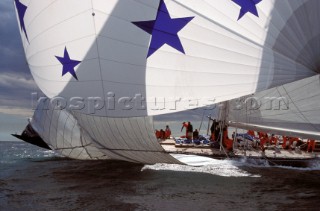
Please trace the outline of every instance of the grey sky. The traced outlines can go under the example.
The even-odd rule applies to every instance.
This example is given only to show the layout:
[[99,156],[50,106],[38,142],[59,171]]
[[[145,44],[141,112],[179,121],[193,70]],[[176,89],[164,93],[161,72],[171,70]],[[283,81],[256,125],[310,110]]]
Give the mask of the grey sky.
[[16,132],[20,133],[27,123],[26,118],[34,113],[31,109],[31,93],[38,90],[33,80],[26,62],[21,40],[19,30],[19,28],[15,14],[13,0],[1,0],[0,3],[0,72],[1,70],[0,79],[0,140],[4,141],[9,140],[16,140],[9,135]]
[[28,114],[27,110],[31,108],[30,97],[31,92],[38,90],[33,80],[26,62],[22,46],[19,30],[20,30],[18,25],[14,9],[14,5],[12,0],[2,0],[0,3],[0,40],[1,38],[0,47],[0,68],[1,72],[0,79],[0,112],[5,113],[9,112],[14,114],[13,110],[9,109],[13,107],[16,108],[17,114],[22,114],[22,109],[27,109],[23,112]]

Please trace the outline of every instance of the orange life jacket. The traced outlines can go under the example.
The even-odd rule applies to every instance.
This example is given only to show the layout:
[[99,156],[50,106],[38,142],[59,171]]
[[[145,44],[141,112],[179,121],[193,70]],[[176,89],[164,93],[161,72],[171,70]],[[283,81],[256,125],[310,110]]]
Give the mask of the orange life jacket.
[[165,132],[165,136],[166,140],[168,138],[170,138],[171,134],[171,130],[166,130]]
[[307,150],[308,152],[316,150],[315,149],[315,144],[316,146],[315,140],[308,140],[308,146]]
[[284,150],[287,146],[288,137],[284,136],[283,137],[283,141],[282,148],[284,148]]
[[278,141],[278,138],[276,136],[272,136],[270,140],[270,144],[272,144],[276,145]]
[[248,130],[247,134],[253,137],[255,137],[255,132],[252,130]]
[[160,137],[160,131],[158,130],[157,129],[155,133],[156,137],[157,138],[159,139]]
[[233,148],[233,140],[228,138],[228,131],[226,130],[224,131],[223,132],[223,142],[226,147],[227,150],[232,150]]

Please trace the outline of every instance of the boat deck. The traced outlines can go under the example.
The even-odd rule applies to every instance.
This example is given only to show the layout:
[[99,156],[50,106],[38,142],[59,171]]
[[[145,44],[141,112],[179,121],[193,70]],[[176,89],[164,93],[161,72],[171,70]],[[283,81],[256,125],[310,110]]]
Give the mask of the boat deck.
[[[265,152],[263,152],[259,149],[252,149],[248,150],[240,149],[235,149],[231,155],[233,157],[242,157],[259,158],[280,159],[293,160],[293,159],[297,160],[301,159],[302,160],[309,159],[320,158],[320,153],[318,152],[311,153],[300,150],[289,150],[279,149],[275,150],[273,146],[269,148],[266,148]],[[205,146],[201,145],[197,146],[198,145],[176,145],[174,140],[169,139],[160,142],[165,151],[169,153],[182,154],[186,154],[199,155],[217,158],[223,158],[227,157],[226,153],[223,150],[212,148],[206,145]]]

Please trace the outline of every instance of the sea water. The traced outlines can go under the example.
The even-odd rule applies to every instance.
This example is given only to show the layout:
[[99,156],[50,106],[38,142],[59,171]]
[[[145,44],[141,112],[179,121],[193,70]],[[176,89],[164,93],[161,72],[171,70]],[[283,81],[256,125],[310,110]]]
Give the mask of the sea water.
[[180,155],[172,155],[188,165],[179,165],[161,164],[149,165],[135,164],[118,161],[80,161],[67,159],[52,151],[44,150],[22,142],[0,142],[0,210],[318,210],[318,205],[320,194],[320,166],[318,161],[314,162],[314,166],[307,169],[276,166],[272,167],[263,162],[249,162],[245,160],[218,160],[196,156]]

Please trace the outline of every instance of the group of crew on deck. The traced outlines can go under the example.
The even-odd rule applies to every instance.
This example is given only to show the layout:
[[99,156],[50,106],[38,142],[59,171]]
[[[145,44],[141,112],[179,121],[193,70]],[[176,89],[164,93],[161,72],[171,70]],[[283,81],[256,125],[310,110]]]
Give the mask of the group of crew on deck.
[[157,139],[163,139],[161,140],[169,139],[171,136],[171,130],[168,125],[166,125],[166,129],[165,130],[161,129],[162,130],[156,130],[155,133]]
[[[192,126],[191,122],[183,122],[182,124],[181,133],[184,128],[185,128],[186,132],[186,134],[185,136],[181,136],[181,138],[185,138],[189,140],[193,140],[198,139],[199,135],[199,133],[198,129],[195,129],[193,132],[193,124]],[[163,139],[161,140],[169,139],[171,136],[171,130],[168,125],[167,125],[165,130],[161,129],[160,130],[156,130],[155,132],[157,139]]]
[[[252,141],[250,145],[254,148],[260,147],[263,152],[267,146],[275,146],[277,150],[278,149],[286,149],[295,150],[298,146],[300,150],[301,149],[305,149],[308,152],[312,152],[315,150],[316,144],[315,140],[308,139],[306,144],[300,139],[297,137],[282,136],[282,140],[280,138],[281,136],[277,136],[273,134],[270,137],[267,133],[263,132],[257,132],[258,137],[255,135],[255,131],[251,130],[247,130],[249,131],[245,134],[243,134],[237,135],[237,138],[238,143],[242,143],[243,145],[245,139],[246,140]],[[240,138],[240,141],[238,137],[243,137],[244,139]],[[236,133],[233,133],[233,139],[235,134]]]
[[[248,147],[249,145],[253,148],[260,148],[263,152],[268,146],[272,146],[275,149],[286,149],[295,150],[298,146],[302,151],[303,149],[309,152],[314,152],[316,147],[316,141],[310,139],[305,143],[297,137],[282,136],[282,139],[280,138],[281,136],[277,136],[273,134],[270,136],[264,132],[256,132],[252,130],[248,130],[246,134],[237,134],[234,132],[231,139],[228,136],[228,128],[224,126],[222,136],[220,130],[220,123],[213,119],[212,127],[210,128],[211,132],[211,141],[220,143],[221,136],[222,138],[222,144],[228,151],[232,151],[234,147]],[[234,139],[236,141],[234,144]]]
[[[211,119],[213,123],[210,128],[211,135],[207,138],[210,143],[211,147],[216,148],[220,148],[221,142],[225,150],[232,151],[234,147],[241,148],[250,148],[259,149],[259,148],[263,151],[268,147],[274,147],[274,149],[287,149],[293,150],[299,147],[299,149],[303,149],[309,152],[314,152],[315,150],[316,144],[315,140],[308,140],[306,144],[300,139],[296,137],[282,136],[282,138],[273,134],[270,136],[264,132],[256,132],[252,130],[248,130],[247,133],[239,134],[233,133],[231,138],[228,137],[228,129],[225,125],[222,129],[221,122],[216,121],[215,119]],[[189,122],[183,122],[182,124],[181,133],[185,128],[185,135],[179,138],[184,138],[190,142],[196,143],[197,140],[201,139],[199,133],[198,129],[193,130],[193,125]],[[171,131],[168,125],[167,125],[165,130],[157,130],[155,131],[157,139],[169,139],[171,136]],[[221,135],[221,128],[223,133]]]

